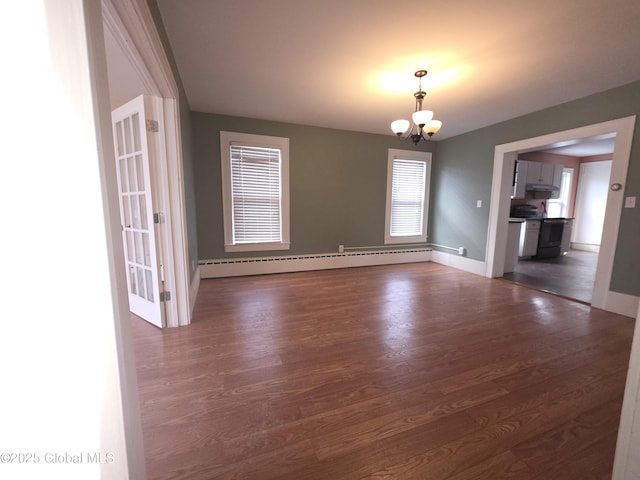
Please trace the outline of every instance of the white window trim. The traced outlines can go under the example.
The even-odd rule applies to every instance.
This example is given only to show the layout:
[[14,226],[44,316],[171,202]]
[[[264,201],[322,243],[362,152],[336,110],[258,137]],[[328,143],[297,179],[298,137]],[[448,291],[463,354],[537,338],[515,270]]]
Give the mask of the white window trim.
[[[225,252],[265,251],[276,250],[286,250],[290,249],[289,202],[289,139],[285,138],[232,132],[220,131],[221,164],[222,180],[224,230]],[[231,175],[231,162],[230,147],[231,143],[240,143],[257,147],[278,148],[281,152],[281,214],[282,242],[268,243],[252,243],[234,244],[233,225]]]
[[[431,172],[431,163],[432,155],[428,152],[418,152],[409,150],[393,149],[388,149],[387,185],[385,218],[385,229],[384,244],[390,244],[413,243],[425,243],[427,239],[428,214],[429,206],[429,195]],[[421,235],[413,236],[391,236],[391,209],[392,195],[393,163],[394,159],[421,161],[425,162],[426,166],[426,171],[423,213],[423,231]]]

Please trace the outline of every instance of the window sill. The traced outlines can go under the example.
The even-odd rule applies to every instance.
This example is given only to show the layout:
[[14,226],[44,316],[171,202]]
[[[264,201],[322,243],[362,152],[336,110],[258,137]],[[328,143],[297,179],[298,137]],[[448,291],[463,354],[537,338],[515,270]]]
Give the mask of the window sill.
[[426,243],[426,236],[409,236],[405,237],[385,237],[384,244],[398,244],[421,243]]
[[290,243],[255,243],[253,244],[245,244],[225,245],[225,252],[238,252],[261,251],[290,250]]

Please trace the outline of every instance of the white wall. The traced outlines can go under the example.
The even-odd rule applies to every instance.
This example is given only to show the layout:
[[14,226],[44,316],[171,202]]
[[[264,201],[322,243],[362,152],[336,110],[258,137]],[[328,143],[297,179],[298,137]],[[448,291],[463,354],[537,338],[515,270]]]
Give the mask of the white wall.
[[0,51],[5,74],[0,77],[0,89],[4,93],[0,129],[3,162],[0,185],[3,230],[0,252],[3,330],[0,336],[0,454],[0,477],[14,480],[43,478],[127,480],[144,478],[144,464],[137,406],[137,393],[131,361],[131,346],[127,341],[128,311],[120,235],[113,163],[105,160],[113,155],[99,0],[35,0],[0,3]]
[[613,480],[640,480],[640,310],[638,310],[629,367],[621,416],[613,475]]

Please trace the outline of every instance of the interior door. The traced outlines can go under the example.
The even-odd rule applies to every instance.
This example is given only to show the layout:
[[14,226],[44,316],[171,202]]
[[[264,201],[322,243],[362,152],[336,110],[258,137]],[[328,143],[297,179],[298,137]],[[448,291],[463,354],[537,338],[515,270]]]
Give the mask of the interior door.
[[158,327],[164,327],[164,311],[160,296],[161,271],[154,220],[153,197],[151,188],[150,147],[153,143],[148,137],[154,133],[147,133],[144,96],[140,96],[113,111],[112,115],[122,230],[125,257],[129,303],[131,312]]
[[580,165],[578,183],[572,241],[578,244],[600,246],[603,230],[612,164],[612,160],[583,163]]

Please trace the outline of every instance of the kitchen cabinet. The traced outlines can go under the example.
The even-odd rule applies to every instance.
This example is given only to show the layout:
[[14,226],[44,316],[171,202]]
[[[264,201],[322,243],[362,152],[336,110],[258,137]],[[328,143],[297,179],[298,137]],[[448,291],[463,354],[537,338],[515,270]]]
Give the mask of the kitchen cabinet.
[[514,180],[514,190],[512,198],[519,198],[517,199],[525,198],[526,192],[525,188],[526,184],[528,165],[531,162],[518,160],[515,165]]
[[531,184],[538,184],[553,185],[554,177],[554,173],[556,165],[551,163],[533,162],[528,162],[527,170],[526,183]]
[[554,165],[553,178],[552,183],[557,189],[553,191],[550,198],[553,199],[559,199],[560,197],[564,167],[563,165]]
[[522,160],[517,160],[515,168],[514,181],[514,188],[512,198],[525,198],[526,194],[526,184],[547,185],[552,185],[556,187],[552,193],[550,198],[555,199],[559,198],[562,181],[563,165],[556,164]]
[[522,225],[520,234],[519,249],[518,253],[519,257],[529,257],[537,255],[538,242],[540,230],[541,220],[531,220],[527,219]]

